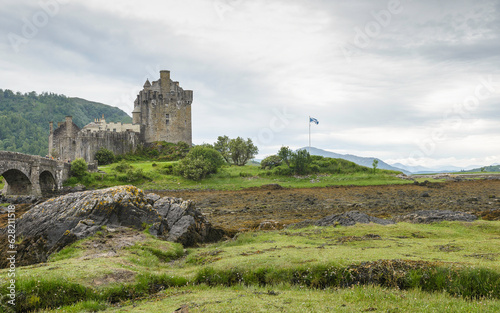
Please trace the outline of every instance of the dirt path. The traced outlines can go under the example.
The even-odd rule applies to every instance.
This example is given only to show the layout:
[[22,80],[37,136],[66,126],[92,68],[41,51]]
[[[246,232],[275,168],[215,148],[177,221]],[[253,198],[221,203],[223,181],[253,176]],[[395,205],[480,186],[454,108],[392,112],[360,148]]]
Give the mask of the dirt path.
[[262,221],[273,220],[286,224],[292,223],[308,219],[318,219],[336,213],[342,213],[347,211],[356,210],[378,217],[388,218],[420,210],[444,210],[463,211],[476,214],[492,210],[500,210],[500,180],[480,180],[410,185],[327,187],[323,188],[291,189],[272,185],[236,191],[174,191],[156,192],[160,195],[178,197],[195,201],[198,207],[214,225],[223,227],[228,230],[241,231],[256,228]]

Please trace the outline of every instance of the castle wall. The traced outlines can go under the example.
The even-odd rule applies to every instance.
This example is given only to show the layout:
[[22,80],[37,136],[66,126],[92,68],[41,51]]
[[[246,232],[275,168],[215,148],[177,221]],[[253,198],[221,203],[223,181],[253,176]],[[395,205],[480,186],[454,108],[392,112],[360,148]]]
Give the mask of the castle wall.
[[93,122],[83,127],[83,131],[88,130],[95,131],[106,130],[118,132],[124,132],[128,130],[137,131],[135,132],[140,132],[140,125],[126,124],[110,122],[108,123]]
[[80,130],[80,129],[77,125],[73,123],[70,117],[66,117],[66,122],[60,124],[60,126],[54,131],[50,134],[49,139],[53,139],[49,143],[49,156],[52,156],[61,160],[73,160],[75,155],[76,147],[76,138]]
[[84,130],[79,133],[76,139],[75,158],[84,158],[88,163],[93,162],[96,152],[102,147],[111,151],[116,155],[125,154],[134,151],[141,142],[140,138],[140,134],[132,131],[119,132],[105,131],[101,131],[93,132],[95,131]]

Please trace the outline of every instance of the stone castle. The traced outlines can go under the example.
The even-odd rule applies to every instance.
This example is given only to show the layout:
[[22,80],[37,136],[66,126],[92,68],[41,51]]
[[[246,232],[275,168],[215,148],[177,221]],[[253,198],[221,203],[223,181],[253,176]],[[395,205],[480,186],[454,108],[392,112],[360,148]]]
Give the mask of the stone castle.
[[49,150],[49,156],[65,160],[73,160],[77,158],[82,158],[89,162],[94,162],[95,153],[103,146],[117,155],[132,152],[140,145],[146,145],[158,141],[164,141],[174,143],[182,141],[192,146],[191,104],[193,99],[193,90],[183,90],[176,81],[170,80],[170,71],[162,70],[160,74],[160,79],[151,83],[147,80],[138,95],[134,103],[133,118],[133,124],[107,123],[104,116],[85,126],[81,129],[73,122],[71,116],[67,116],[65,121],[57,123],[57,129],[50,121]]

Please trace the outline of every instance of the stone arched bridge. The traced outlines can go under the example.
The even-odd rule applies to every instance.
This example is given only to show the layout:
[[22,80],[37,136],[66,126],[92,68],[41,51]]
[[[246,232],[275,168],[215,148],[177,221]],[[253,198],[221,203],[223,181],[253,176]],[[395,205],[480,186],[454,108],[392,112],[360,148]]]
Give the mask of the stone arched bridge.
[[47,195],[62,188],[63,181],[69,178],[70,170],[70,164],[65,162],[59,161],[37,156],[5,151],[0,151],[0,174],[6,182],[3,192],[4,195]]

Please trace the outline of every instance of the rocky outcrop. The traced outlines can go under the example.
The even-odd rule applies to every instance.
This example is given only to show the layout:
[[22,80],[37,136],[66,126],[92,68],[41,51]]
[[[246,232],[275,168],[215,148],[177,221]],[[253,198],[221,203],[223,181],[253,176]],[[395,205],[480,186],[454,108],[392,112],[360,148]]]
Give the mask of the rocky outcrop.
[[315,221],[307,220],[288,226],[294,228],[299,228],[306,227],[311,225],[318,226],[352,226],[358,223],[374,223],[384,225],[394,224],[395,222],[391,220],[387,220],[374,217],[358,211],[351,211],[340,214],[331,215]]
[[422,223],[426,224],[431,223],[446,221],[455,221],[472,222],[478,218],[474,215],[463,212],[460,212],[448,210],[421,210],[408,214],[397,217],[396,220],[399,222]]
[[17,220],[17,238],[23,238],[23,242],[18,246],[18,256],[29,254],[28,260],[36,255],[35,259],[39,262],[45,261],[49,255],[78,240],[92,235],[104,226],[120,226],[141,229],[150,224],[150,233],[164,239],[181,243],[186,246],[192,246],[200,243],[220,240],[225,234],[223,230],[214,228],[195,208],[191,201],[184,201],[178,198],[160,197],[156,195],[146,195],[140,190],[132,186],[120,186],[101,190],[80,192],[50,199],[34,207]]

